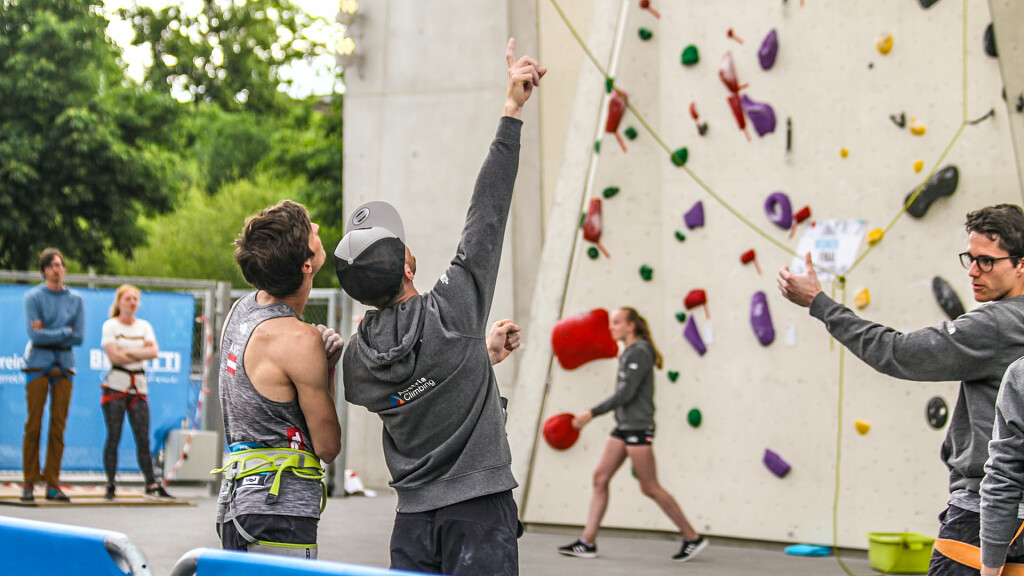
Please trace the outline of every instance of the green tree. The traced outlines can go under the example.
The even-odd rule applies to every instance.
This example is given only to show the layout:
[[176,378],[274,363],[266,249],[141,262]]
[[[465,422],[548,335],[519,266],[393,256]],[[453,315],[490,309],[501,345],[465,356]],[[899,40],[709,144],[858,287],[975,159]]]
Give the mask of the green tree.
[[144,6],[121,10],[120,15],[132,24],[135,34],[132,45],[148,46],[154,61],[145,78],[153,88],[173,92],[177,98],[198,103],[214,103],[227,110],[247,109],[256,112],[280,109],[287,97],[278,90],[289,82],[281,76],[282,67],[290,63],[326,53],[323,43],[306,38],[304,31],[317,21],[288,0],[250,0],[241,3],[230,0],[203,0],[201,12],[192,16],[178,4],[157,10]]
[[140,214],[157,214],[172,209],[178,187],[177,158],[167,150],[175,145],[177,104],[164,95],[150,93],[127,83],[118,60],[119,50],[107,38],[99,0],[0,0],[0,179],[0,268],[33,269],[39,249],[49,245],[57,246],[79,263],[104,269],[108,251],[128,255],[145,240],[143,232],[136,222]]

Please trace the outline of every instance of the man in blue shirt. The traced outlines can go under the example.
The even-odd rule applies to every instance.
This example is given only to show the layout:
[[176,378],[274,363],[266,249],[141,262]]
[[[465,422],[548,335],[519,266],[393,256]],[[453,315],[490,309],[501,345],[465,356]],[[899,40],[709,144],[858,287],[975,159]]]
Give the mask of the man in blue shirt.
[[[34,501],[34,485],[44,481],[47,485],[45,498],[52,501],[68,502],[69,498],[61,491],[58,483],[64,447],[64,431],[70,401],[75,362],[71,347],[79,345],[83,342],[85,314],[83,297],[64,286],[63,282],[66,271],[64,256],[58,249],[46,248],[40,256],[40,269],[45,281],[27,292],[24,298],[26,328],[30,341],[25,354],[26,366],[24,370],[30,378],[26,388],[27,416],[23,441],[23,466],[24,484],[21,501]],[[49,426],[45,467],[41,473],[39,464],[41,424],[48,392],[51,398]]]

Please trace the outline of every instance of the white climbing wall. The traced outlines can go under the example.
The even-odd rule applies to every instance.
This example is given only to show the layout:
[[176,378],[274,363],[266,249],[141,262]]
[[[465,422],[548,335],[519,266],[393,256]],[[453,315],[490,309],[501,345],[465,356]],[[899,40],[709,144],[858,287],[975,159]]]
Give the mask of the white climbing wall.
[[[839,441],[838,544],[866,548],[866,531],[910,531],[933,535],[946,500],[947,473],[937,455],[945,430],[931,429],[925,418],[925,404],[935,395],[955,403],[956,383],[912,383],[881,376],[847,353],[844,364],[821,323],[779,296],[774,275],[792,257],[731,213],[696,182],[695,177],[770,238],[795,251],[804,224],[793,239],[769,222],[762,206],[769,192],[785,191],[796,209],[809,204],[815,220],[864,219],[868,229],[885,228],[899,213],[903,198],[934,171],[953,163],[960,171],[956,194],[936,201],[921,220],[904,215],[880,244],[849,274],[845,293],[837,288],[834,295],[852,305],[855,293],[867,288],[872,302],[860,315],[904,331],[938,323],[945,318],[930,289],[934,275],[948,279],[969,309],[974,307],[965,273],[955,256],[967,246],[962,226],[965,212],[991,203],[1022,202],[1008,115],[1018,113],[1001,99],[1000,62],[983,53],[983,32],[991,19],[986,1],[942,0],[925,11],[916,0],[798,1],[654,1],[660,21],[629,0],[615,79],[668,148],[688,147],[691,174],[670,164],[667,153],[630,111],[619,128],[635,127],[639,134],[624,154],[610,134],[604,137],[587,198],[615,185],[621,192],[603,202],[603,243],[612,258],[589,259],[582,237],[575,247],[563,315],[631,304],[649,319],[667,366],[656,374],[657,436],[655,447],[662,484],[674,494],[697,529],[715,535],[793,542],[831,543]],[[590,495],[590,474],[614,421],[609,414],[590,424],[572,449],[558,453],[539,440],[527,470],[524,521],[536,523],[583,524]],[[615,360],[599,360],[569,372],[553,364],[540,416],[587,410],[614,390]],[[776,132],[746,141],[726,103],[728,91],[718,77],[719,61],[731,51],[744,93],[775,108]],[[655,504],[640,494],[626,464],[614,480],[605,527],[672,530]],[[700,357],[681,335],[683,326],[675,317],[690,289],[706,290],[710,321],[701,308],[690,311],[706,336],[708,352]],[[748,320],[751,295],[766,291],[776,336],[770,347],[759,345]],[[762,71],[756,54],[763,38],[774,27],[781,46],[773,69]],[[772,475],[760,461],[767,447],[793,465],[785,479]],[[698,200],[704,203],[705,227],[689,231],[681,217]],[[679,56],[688,43],[699,48],[700,63],[684,68]],[[740,263],[741,252],[755,248],[763,275]],[[700,137],[688,109],[692,101],[710,130]],[[591,137],[572,139],[570,130],[564,153],[593,145]],[[893,35],[893,49],[885,56],[876,51],[876,40],[887,33]],[[562,25],[554,11],[543,9],[541,31]],[[544,45],[549,33],[540,39],[546,53],[581,48],[567,43]],[[685,418],[693,407],[703,412],[703,425],[693,429]],[[555,222],[555,210],[547,228],[577,225],[575,217]],[[908,131],[911,117],[927,129],[920,137]],[[527,346],[541,346],[548,335],[528,334]],[[888,117],[904,113],[909,126],[899,129]],[[963,124],[992,110],[995,116],[977,125]],[[787,151],[786,118],[792,118],[792,149]],[[640,278],[641,264],[654,269],[651,282]],[[854,429],[856,419],[872,426],[865,436]],[[650,28],[654,37],[644,43],[636,30]],[[610,66],[607,52],[597,54],[602,66]],[[668,370],[681,373],[675,383],[668,381]],[[726,36],[730,27],[743,44]]]

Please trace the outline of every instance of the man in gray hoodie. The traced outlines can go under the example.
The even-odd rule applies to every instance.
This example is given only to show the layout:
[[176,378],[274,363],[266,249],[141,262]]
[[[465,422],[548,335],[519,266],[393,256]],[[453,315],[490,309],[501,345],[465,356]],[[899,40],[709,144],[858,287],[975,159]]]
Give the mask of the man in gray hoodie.
[[[1019,206],[1003,204],[974,211],[967,215],[968,249],[959,259],[968,272],[976,302],[988,303],[940,325],[904,333],[860,318],[823,293],[808,253],[806,257],[807,273],[795,276],[784,266],[776,279],[783,296],[801,306],[810,307],[810,314],[823,322],[830,334],[868,365],[889,376],[914,381],[961,381],[958,398],[940,454],[950,472],[948,508],[940,514],[939,537],[979,545],[980,488],[992,432],[996,397],[1005,368],[1024,354],[1024,213]],[[935,552],[932,556],[928,574],[935,576],[977,575],[977,571]]]
[[419,294],[413,283],[417,263],[406,245],[404,229],[396,209],[383,202],[370,202],[357,208],[349,218],[345,234],[335,252],[336,271],[342,288],[357,301],[377,309],[366,314],[342,356],[346,400],[376,413],[384,423],[383,449],[399,502],[391,542],[391,568],[454,575],[518,575],[517,539],[522,529],[511,491],[515,486],[499,393],[485,336],[518,163],[522,108],[546,70],[530,57],[515,59],[513,38],[507,47],[508,81],[504,114],[476,182],[463,231],[454,259],[430,292]]

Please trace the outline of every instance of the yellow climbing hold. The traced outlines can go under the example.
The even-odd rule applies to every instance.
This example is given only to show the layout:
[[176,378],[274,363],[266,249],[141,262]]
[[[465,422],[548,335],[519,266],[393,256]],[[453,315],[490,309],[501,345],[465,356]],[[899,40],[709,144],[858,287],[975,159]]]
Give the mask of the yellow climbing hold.
[[920,136],[925,134],[926,128],[924,124],[918,123],[915,118],[911,118],[910,123],[910,131],[913,135]]
[[869,305],[870,301],[870,295],[868,289],[865,288],[858,293],[855,298],[854,303],[857,309],[863,309]]
[[879,53],[883,55],[887,55],[891,51],[893,44],[893,38],[891,34],[888,34],[884,36],[879,38],[876,43],[876,47]]
[[868,423],[861,421],[855,421],[855,427],[859,434],[863,435],[867,434],[871,427]]
[[847,158],[849,154],[849,150],[845,148],[841,148],[840,152],[840,156],[843,158]]
[[923,168],[924,164],[922,160],[919,160],[914,162],[913,166],[915,173],[920,173]]
[[867,242],[871,245],[873,245],[880,241],[883,238],[884,234],[883,230],[880,228],[876,228],[867,233]]

